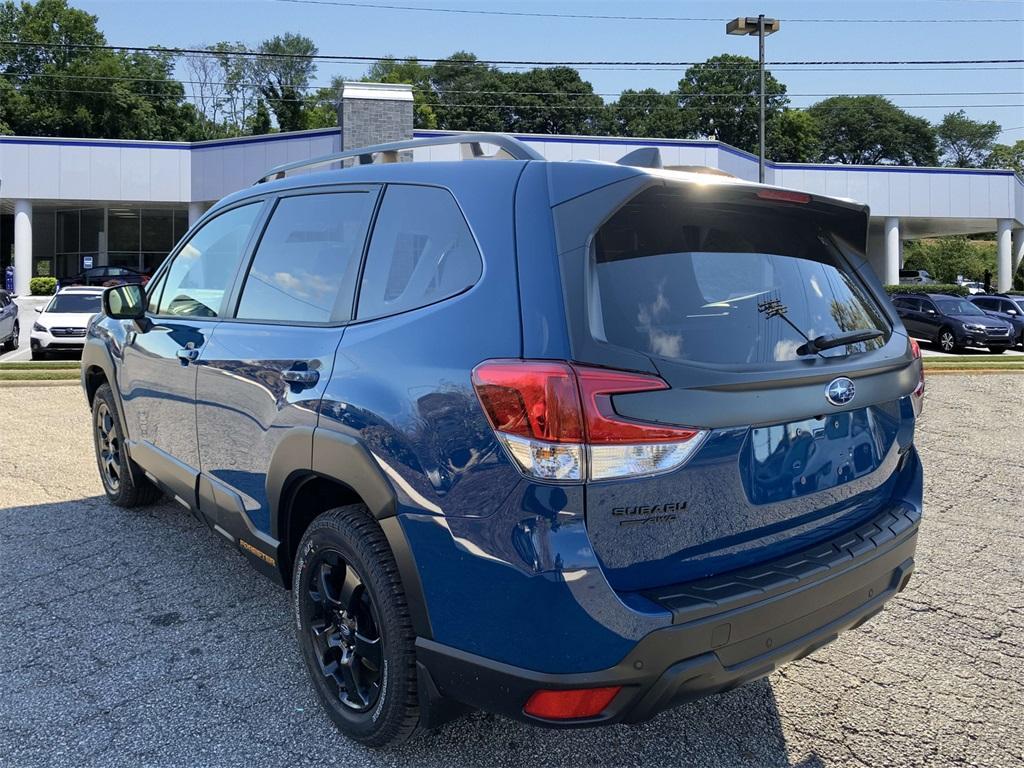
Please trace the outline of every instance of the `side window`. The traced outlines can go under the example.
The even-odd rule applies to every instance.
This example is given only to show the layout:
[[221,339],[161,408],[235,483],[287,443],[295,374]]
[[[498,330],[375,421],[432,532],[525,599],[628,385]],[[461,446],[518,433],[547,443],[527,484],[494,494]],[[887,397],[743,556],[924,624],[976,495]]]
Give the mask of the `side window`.
[[446,190],[428,187],[395,185],[388,187],[374,228],[359,294],[358,319],[369,319],[398,313],[425,306],[455,295],[472,286],[482,274],[481,258],[468,226],[452,195]]
[[278,203],[260,242],[244,285],[237,313],[237,318],[274,321],[324,322],[349,319],[357,274],[375,197],[370,192],[355,191],[283,197]]
[[222,302],[235,274],[251,229],[262,205],[258,201],[228,211],[212,219],[193,235],[177,254],[163,281],[163,288],[159,302],[159,314],[210,318],[219,316]]
[[927,299],[920,299],[920,310],[924,312],[935,311],[937,312],[937,308],[931,300]]
[[992,300],[988,299],[976,299],[972,302],[981,308],[985,310],[990,310],[997,309],[993,305]]

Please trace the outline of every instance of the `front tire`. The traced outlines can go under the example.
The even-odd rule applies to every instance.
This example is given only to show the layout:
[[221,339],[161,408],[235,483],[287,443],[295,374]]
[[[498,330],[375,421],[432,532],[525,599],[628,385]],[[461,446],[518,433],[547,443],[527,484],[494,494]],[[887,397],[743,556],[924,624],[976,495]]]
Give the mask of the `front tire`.
[[0,346],[0,351],[6,351],[8,352],[17,350],[19,348],[20,338],[20,326],[17,320],[14,324],[12,334],[2,346]]
[[1008,349],[1005,347],[997,346],[995,347],[989,347],[989,353],[997,355],[1002,354]]
[[385,536],[364,505],[358,504],[333,509],[317,517],[304,533],[297,552],[293,576],[292,599],[300,648],[317,695],[336,727],[348,737],[371,748],[400,744],[414,734],[419,722],[414,643],[415,637],[397,567]]
[[962,346],[957,343],[955,335],[951,328],[946,327],[941,329],[938,335],[937,340],[938,345],[943,352],[950,353],[958,352],[962,351]]
[[96,391],[93,401],[93,434],[98,469],[106,496],[115,505],[128,508],[148,505],[158,500],[162,494],[145,476],[139,467],[130,459],[125,448],[124,432],[109,384],[103,384]]
[[48,355],[46,351],[40,348],[31,348],[31,359],[34,361],[38,361],[47,359]]

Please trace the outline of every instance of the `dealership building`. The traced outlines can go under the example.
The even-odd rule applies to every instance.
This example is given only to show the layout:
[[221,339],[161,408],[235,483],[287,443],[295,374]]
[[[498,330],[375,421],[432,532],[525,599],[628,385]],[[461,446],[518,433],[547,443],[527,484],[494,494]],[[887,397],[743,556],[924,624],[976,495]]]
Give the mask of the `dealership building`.
[[[370,144],[419,136],[435,136],[438,132],[412,130],[412,88],[398,85],[347,83],[342,92],[338,128],[190,143],[0,136],[0,271],[13,264],[16,293],[25,294],[32,276],[72,277],[87,266],[118,265],[151,272],[195,220],[220,197],[252,184],[271,167]],[[766,165],[766,183],[807,192],[854,199],[871,206],[868,259],[884,283],[897,283],[904,240],[935,236],[995,232],[998,256],[997,287],[1006,291],[1024,253],[1024,181],[1008,170],[772,163]],[[617,137],[517,135],[549,159],[614,161],[640,146],[658,146],[665,166],[709,166],[748,180],[758,179],[757,157],[715,140],[622,139]],[[458,159],[462,149],[451,145],[418,149],[413,153],[416,160]]]

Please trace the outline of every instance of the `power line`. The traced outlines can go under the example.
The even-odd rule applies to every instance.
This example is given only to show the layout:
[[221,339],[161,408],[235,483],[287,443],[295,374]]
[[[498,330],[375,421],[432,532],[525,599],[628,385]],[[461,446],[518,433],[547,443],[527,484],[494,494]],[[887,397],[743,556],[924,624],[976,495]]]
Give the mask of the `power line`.
[[[283,60],[295,59],[325,61],[366,62],[394,61],[394,56],[365,56],[330,54],[283,54],[245,49],[237,51],[223,52],[200,48],[145,46],[120,46],[101,44],[67,43],[40,43],[10,40],[0,41],[0,45],[20,47],[124,51],[158,54],[265,58]],[[703,65],[715,67],[705,61],[623,61],[607,60],[584,61],[475,59],[465,60],[447,58],[407,57],[422,62],[479,65],[519,65],[542,66],[645,66],[676,67]],[[766,62],[767,66],[809,66],[824,65],[837,66],[888,65],[971,65],[1024,64],[1024,58],[1008,58],[1004,59],[935,59],[905,60],[811,60]],[[738,67],[733,65],[722,69],[730,68],[748,70],[752,65]]]
[[[474,15],[555,19],[661,22],[702,22],[724,23],[729,19],[719,17],[642,16],[630,15],[563,13],[497,10],[491,9],[442,8],[379,3],[353,2],[342,0],[275,0],[296,4],[346,7],[376,10],[391,10],[462,15]],[[782,18],[787,23],[856,23],[913,24],[928,23],[932,24],[951,23],[959,24],[974,23],[1021,23],[1022,19],[970,18],[925,18],[903,19],[860,18],[856,19],[826,18]]]
[[[16,78],[20,80],[37,79],[74,80],[171,84],[176,83],[189,86],[226,86],[255,89],[261,87],[262,83],[253,81],[242,81],[232,82],[216,80],[198,80],[136,77],[117,75],[81,75],[62,73],[34,73],[27,75],[9,72],[0,72],[0,77]],[[768,95],[798,98],[823,98],[842,95],[850,96],[986,96],[1021,95],[1021,91],[903,91],[899,92],[884,92],[844,93],[830,92],[808,93],[790,92]],[[586,97],[590,96],[621,97],[625,92],[484,90],[474,89],[446,89],[442,93],[451,94],[551,96]],[[757,94],[703,92],[696,94],[684,94],[688,96],[724,98],[755,98]],[[675,92],[664,92],[653,94],[633,90],[630,95],[654,98],[660,96],[668,98],[677,97]],[[294,87],[298,90],[320,90],[331,86],[308,85]],[[431,89],[418,88],[414,86],[412,90],[418,93],[439,93]]]

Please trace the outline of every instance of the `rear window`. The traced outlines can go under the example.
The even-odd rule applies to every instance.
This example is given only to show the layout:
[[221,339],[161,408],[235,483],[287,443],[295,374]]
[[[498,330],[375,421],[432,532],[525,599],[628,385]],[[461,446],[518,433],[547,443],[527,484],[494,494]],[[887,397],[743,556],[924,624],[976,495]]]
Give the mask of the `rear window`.
[[760,202],[701,202],[698,194],[683,195],[676,189],[659,187],[644,191],[616,213],[597,233],[593,256],[593,292],[591,330],[595,338],[658,357],[713,364],[773,363],[798,359],[797,349],[809,339],[877,328],[884,335],[870,341],[845,344],[819,353],[827,357],[843,356],[883,346],[892,331],[878,307],[850,270],[839,250],[839,241],[827,228],[828,217],[794,204]]

